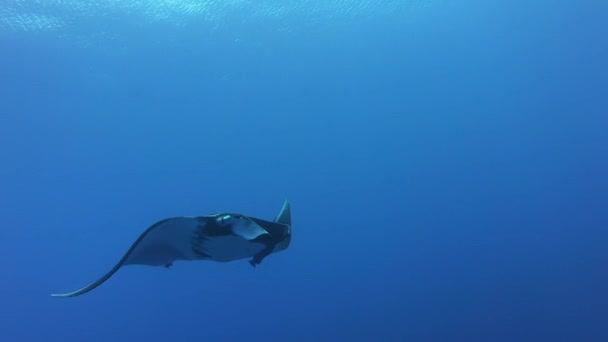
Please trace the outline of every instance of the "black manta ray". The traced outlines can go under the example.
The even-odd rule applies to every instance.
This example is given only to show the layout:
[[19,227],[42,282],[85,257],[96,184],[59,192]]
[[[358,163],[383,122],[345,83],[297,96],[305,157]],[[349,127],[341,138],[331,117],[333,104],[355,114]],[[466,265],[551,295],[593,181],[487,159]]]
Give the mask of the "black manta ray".
[[130,265],[143,265],[171,267],[175,261],[209,260],[219,262],[226,262],[248,258],[251,265],[255,267],[268,255],[285,250],[291,242],[291,215],[290,204],[286,201],[276,218],[272,222],[240,214],[230,213],[223,213],[206,216],[167,218],[156,223],[144,231],[131,246],[125,254],[111,270],[94,282],[78,290],[72,292],[51,295],[57,297],[72,297],[84,294],[94,289],[106,281],[123,266]]

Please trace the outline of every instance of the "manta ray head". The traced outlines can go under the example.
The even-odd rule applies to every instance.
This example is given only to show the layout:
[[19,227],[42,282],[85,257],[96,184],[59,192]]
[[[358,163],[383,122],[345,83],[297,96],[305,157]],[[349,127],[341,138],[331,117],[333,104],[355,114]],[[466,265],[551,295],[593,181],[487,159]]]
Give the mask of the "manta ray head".
[[247,239],[252,240],[261,235],[270,235],[274,242],[274,247],[272,253],[280,252],[288,248],[291,242],[291,212],[289,202],[286,201],[274,221],[268,221],[252,218],[244,215],[233,213],[229,213],[217,214],[215,221],[218,226],[229,229],[241,236],[247,237]]
[[[271,233],[276,238],[281,240],[276,242],[273,252],[278,252],[286,249],[289,247],[291,240],[291,226],[285,223],[281,223],[273,229],[265,224],[262,224],[263,221],[258,219],[256,220],[250,218],[244,215],[232,213],[226,213],[222,214],[218,214],[215,219],[218,226],[230,229],[234,232],[237,232],[245,236],[248,236],[244,232],[250,233],[256,230],[252,227],[258,227],[260,233],[262,232],[266,234]],[[252,239],[257,237],[257,233],[249,237]],[[266,222],[267,224],[271,224],[271,222]],[[278,227],[281,229],[276,229]]]

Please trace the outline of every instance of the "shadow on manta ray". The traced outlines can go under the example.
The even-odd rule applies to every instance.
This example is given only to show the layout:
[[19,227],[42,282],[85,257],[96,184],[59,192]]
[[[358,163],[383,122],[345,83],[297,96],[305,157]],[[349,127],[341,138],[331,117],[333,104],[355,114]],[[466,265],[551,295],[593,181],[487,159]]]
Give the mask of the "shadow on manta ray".
[[207,260],[219,262],[226,262],[248,258],[250,263],[254,267],[261,263],[266,256],[287,249],[291,241],[291,212],[289,202],[286,201],[274,221],[268,221],[240,214],[230,213],[222,213],[208,216],[182,217],[167,218],[156,223],[143,232],[114,267],[99,279],[81,289],[67,293],[50,295],[56,297],[72,297],[81,295],[94,289],[106,281],[123,266],[130,265],[143,265],[171,267],[174,261],[183,260],[187,261],[200,260]]

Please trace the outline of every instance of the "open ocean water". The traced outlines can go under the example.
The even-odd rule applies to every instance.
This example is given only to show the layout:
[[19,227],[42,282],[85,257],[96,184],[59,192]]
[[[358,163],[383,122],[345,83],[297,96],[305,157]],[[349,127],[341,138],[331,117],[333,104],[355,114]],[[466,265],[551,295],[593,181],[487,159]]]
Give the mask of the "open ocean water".
[[[5,342],[35,341],[477,341],[608,341],[608,1],[390,0],[0,0],[0,254],[5,264],[0,277],[0,341]],[[55,298],[49,294],[76,290],[106,273],[148,226],[166,217],[208,215],[226,210],[272,220],[286,199],[292,204],[293,236],[289,249],[269,256],[255,269],[244,260],[227,263],[204,261],[178,262],[172,267],[127,266],[94,291],[75,298]]]

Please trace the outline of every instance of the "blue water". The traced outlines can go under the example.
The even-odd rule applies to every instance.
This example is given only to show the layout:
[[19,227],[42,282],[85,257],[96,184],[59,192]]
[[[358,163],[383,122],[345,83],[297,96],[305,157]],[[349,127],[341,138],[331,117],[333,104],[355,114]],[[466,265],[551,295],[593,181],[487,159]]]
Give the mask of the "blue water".
[[[1,279],[0,341],[608,341],[608,247],[608,1],[309,0],[221,1],[46,1],[4,0],[0,5],[0,250],[4,263]],[[76,298],[55,298],[48,295],[78,289],[107,272],[146,227],[165,217],[203,215],[229,210],[271,220],[286,198],[292,202],[293,240],[288,250],[270,256],[255,270],[247,263],[177,262],[172,269],[128,265],[96,290]]]

